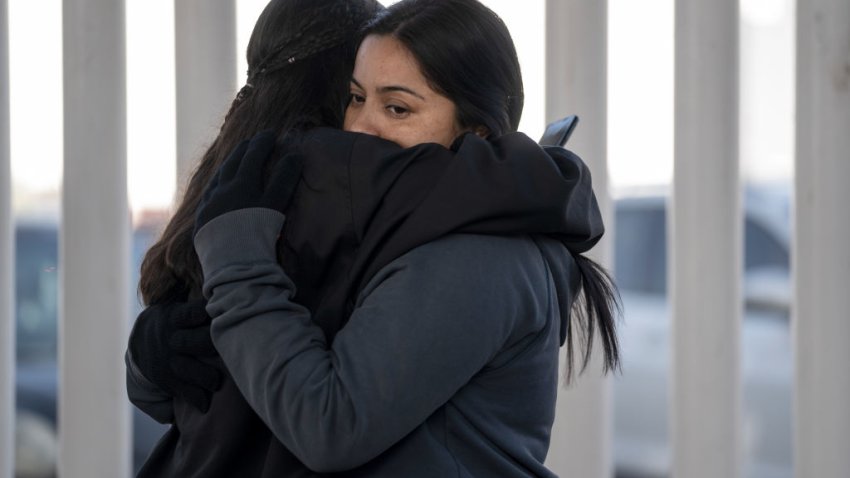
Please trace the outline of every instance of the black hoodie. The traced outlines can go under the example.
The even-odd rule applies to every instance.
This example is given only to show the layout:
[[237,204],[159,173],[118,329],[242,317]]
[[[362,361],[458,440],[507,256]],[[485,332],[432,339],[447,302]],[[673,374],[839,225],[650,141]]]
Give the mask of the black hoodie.
[[[492,143],[470,135],[461,138],[451,151],[431,143],[406,150],[377,138],[320,128],[304,135],[300,148],[307,158],[302,183],[289,210],[280,248],[284,270],[299,285],[295,300],[312,311],[312,319],[322,327],[328,345],[344,324],[365,286],[382,268],[417,247],[457,233],[509,236],[536,235],[534,243],[543,255],[559,302],[559,327],[561,342],[569,319],[569,310],[579,282],[567,250],[576,253],[588,250],[602,235],[602,225],[586,167],[577,157],[559,147],[545,151],[521,134],[509,134]],[[210,411],[204,415],[175,399],[174,423],[139,475],[145,476],[314,476],[268,429],[249,406],[231,380],[214,397]],[[129,387],[132,400],[141,406],[141,383],[131,376]]]

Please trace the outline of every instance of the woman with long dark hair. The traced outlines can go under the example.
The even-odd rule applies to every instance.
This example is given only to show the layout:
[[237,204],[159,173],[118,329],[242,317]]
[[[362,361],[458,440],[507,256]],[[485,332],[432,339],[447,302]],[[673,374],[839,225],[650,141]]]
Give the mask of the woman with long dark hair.
[[[350,129],[379,135],[396,143],[320,128],[293,134],[262,133],[234,150],[208,187],[195,220],[194,244],[202,266],[213,342],[242,394],[279,441],[314,473],[344,472],[345,476],[552,476],[543,465],[554,415],[559,347],[566,342],[570,359],[575,327],[579,327],[586,363],[595,332],[601,334],[607,369],[618,366],[613,287],[603,270],[581,255],[597,242],[603,230],[586,168],[577,157],[561,149],[542,149],[515,131],[522,105],[522,86],[512,42],[500,19],[474,0],[406,0],[389,8],[370,27],[358,54],[345,124]],[[329,224],[345,223],[350,247],[336,270],[340,275],[309,273],[328,259],[310,241],[324,238],[303,232],[324,221],[321,198],[343,189],[347,201],[332,213]],[[277,162],[266,175],[269,157]]]
[[158,241],[148,251],[143,261],[139,289],[144,303],[150,306],[138,318],[129,342],[126,358],[128,393],[134,404],[158,421],[172,424],[139,472],[139,477],[260,477],[299,476],[307,471],[272,434],[244,399],[216,355],[209,336],[209,318],[203,310],[201,268],[191,240],[195,217],[203,191],[219,166],[240,141],[268,129],[279,131],[305,130],[319,126],[341,127],[348,98],[348,83],[362,29],[381,7],[375,0],[271,0],[259,16],[247,47],[248,81],[233,100],[218,135],[200,159],[174,213]]

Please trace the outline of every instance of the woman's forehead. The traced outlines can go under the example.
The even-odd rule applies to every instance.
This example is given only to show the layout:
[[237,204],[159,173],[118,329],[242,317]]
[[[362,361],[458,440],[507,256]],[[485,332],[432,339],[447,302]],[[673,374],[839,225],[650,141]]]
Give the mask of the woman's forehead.
[[353,75],[359,84],[365,88],[380,88],[388,86],[405,86],[415,89],[430,88],[414,56],[401,42],[389,35],[369,35],[363,41],[358,52]]

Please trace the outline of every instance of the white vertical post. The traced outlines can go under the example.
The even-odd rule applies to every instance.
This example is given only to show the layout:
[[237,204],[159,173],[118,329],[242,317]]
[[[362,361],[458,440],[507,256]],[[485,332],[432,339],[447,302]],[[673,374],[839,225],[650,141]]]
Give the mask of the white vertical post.
[[793,261],[796,294],[792,320],[795,349],[795,476],[827,478],[847,477],[850,469],[850,366],[850,295],[847,288],[850,283],[850,215],[847,210],[850,203],[850,53],[850,3],[845,0],[799,0],[797,4],[797,110],[795,243]]
[[14,466],[15,388],[14,372],[15,355],[14,272],[15,265],[13,251],[13,231],[11,213],[10,122],[9,102],[8,39],[8,9],[6,0],[0,0],[0,478],[12,478]]
[[672,414],[673,476],[677,478],[740,477],[739,428],[741,404],[739,350],[741,316],[742,224],[738,158],[738,7],[736,0],[677,0],[675,6],[675,151],[673,194],[670,203],[672,258],[669,278],[672,313]]
[[[593,252],[593,258],[612,270],[613,218],[608,183],[607,156],[607,0],[546,0],[546,115],[547,123],[572,113],[580,117],[579,125],[567,146],[582,157],[592,171],[594,186],[606,226],[606,236]],[[602,347],[597,343],[586,373],[576,378],[569,388],[559,390],[556,419],[547,464],[554,471],[562,476],[605,478],[612,476],[612,420],[611,380],[601,374],[602,360]]]
[[217,134],[227,108],[235,95],[237,77],[236,70],[236,12],[234,0],[175,0],[176,84],[177,117],[176,130],[177,154],[177,184],[182,187],[200,155]]
[[60,257],[59,432],[59,474],[67,478],[128,476],[130,472],[130,409],[125,395],[123,354],[129,327],[129,221],[126,168],[126,122],[125,13],[123,0],[65,0],[63,5],[64,109],[64,169]]

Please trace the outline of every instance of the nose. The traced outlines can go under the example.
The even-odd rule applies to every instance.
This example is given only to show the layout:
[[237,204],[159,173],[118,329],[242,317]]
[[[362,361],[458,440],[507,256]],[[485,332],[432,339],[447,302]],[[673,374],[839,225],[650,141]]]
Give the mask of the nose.
[[367,134],[379,136],[377,127],[371,115],[366,110],[366,108],[353,108],[349,107],[346,111],[344,125],[344,129],[347,131]]

